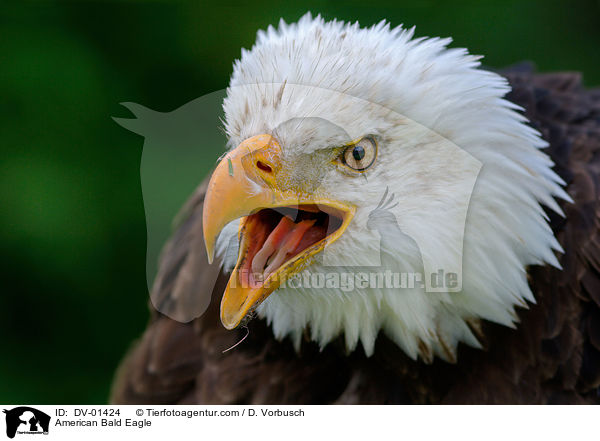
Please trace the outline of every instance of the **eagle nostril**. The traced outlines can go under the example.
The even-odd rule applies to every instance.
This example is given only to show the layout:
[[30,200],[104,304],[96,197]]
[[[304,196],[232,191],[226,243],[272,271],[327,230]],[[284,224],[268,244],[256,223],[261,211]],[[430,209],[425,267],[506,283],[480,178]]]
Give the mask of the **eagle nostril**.
[[261,161],[257,161],[256,165],[259,169],[264,171],[268,173],[270,173],[272,172],[272,168],[268,165]]

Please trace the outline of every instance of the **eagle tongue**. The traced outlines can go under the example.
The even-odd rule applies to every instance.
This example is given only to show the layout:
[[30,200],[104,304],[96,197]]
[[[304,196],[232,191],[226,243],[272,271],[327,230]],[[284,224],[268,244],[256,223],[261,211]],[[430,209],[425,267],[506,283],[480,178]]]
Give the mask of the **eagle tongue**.
[[284,243],[275,255],[275,256],[269,263],[264,272],[264,277],[265,279],[273,272],[283,264],[286,258],[287,254],[294,251],[300,242],[302,238],[308,229],[313,226],[316,221],[317,220],[314,219],[310,220],[304,220],[296,224],[291,232],[287,236]]
[[277,249],[288,234],[294,227],[294,222],[286,216],[283,216],[273,231],[269,235],[262,247],[256,254],[252,260],[252,272],[256,274],[262,273],[266,263],[269,258]]
[[253,258],[251,266],[252,272],[260,279],[259,273],[263,275],[262,280],[266,279],[270,274],[283,264],[288,253],[293,252],[296,248],[309,228],[315,224],[316,220],[305,220],[295,223],[286,216],[283,216],[275,228],[269,235],[261,248]]

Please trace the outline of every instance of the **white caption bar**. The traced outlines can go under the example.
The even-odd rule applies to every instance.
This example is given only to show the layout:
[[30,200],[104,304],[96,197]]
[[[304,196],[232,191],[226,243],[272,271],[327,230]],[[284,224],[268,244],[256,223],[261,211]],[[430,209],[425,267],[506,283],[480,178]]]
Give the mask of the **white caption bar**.
[[504,441],[512,439],[540,438],[563,441],[597,433],[597,423],[600,413],[599,407],[577,406],[384,406],[118,406],[83,406],[3,405],[4,414],[0,416],[3,433],[0,439],[31,440],[121,440],[178,439],[273,440],[379,440],[396,439],[417,440],[426,439],[495,440]]

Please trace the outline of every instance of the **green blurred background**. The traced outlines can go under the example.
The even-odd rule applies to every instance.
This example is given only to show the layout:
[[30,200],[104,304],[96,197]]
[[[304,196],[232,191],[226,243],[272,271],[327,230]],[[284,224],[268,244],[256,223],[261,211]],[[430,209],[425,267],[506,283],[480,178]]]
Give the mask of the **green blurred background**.
[[[2,246],[0,313],[0,403],[106,403],[114,369],[133,339],[141,334],[148,319],[145,271],[146,231],[139,172],[143,139],[112,122],[111,116],[132,116],[118,103],[130,100],[164,112],[172,110],[204,94],[224,88],[241,47],[251,47],[256,31],[282,18],[293,22],[308,10],[321,13],[328,19],[358,20],[365,26],[386,18],[394,24],[417,25],[417,36],[453,36],[455,46],[467,47],[474,53],[485,55],[484,64],[498,68],[523,60],[533,60],[541,71],[582,70],[587,86],[600,85],[600,4],[597,0],[481,1],[321,1],[282,5],[278,2],[257,0],[237,5],[150,1],[110,2],[3,2],[0,8],[0,145],[2,150],[0,180],[0,239]],[[209,170],[222,146],[207,147],[205,163],[200,165],[198,180]]]

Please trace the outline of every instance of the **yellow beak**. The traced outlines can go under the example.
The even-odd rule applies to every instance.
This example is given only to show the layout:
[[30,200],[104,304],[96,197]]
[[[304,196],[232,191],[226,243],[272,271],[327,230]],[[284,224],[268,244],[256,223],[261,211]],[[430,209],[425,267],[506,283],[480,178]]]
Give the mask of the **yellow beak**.
[[[240,247],[237,262],[224,293],[221,304],[221,320],[226,329],[234,329],[266,298],[287,278],[306,266],[311,257],[323,250],[325,245],[338,239],[347,227],[355,212],[355,207],[342,202],[314,197],[294,188],[282,190],[278,182],[278,175],[282,168],[282,152],[277,140],[271,136],[262,134],[247,139],[223,158],[211,177],[204,202],[203,221],[203,231],[209,262],[213,260],[216,240],[224,226],[237,218],[241,218],[239,234]],[[313,213],[320,212],[329,222],[340,220],[334,231],[296,253],[283,251],[284,259],[281,265],[260,277],[246,274],[253,258],[273,231],[273,226],[265,222],[266,209],[284,208]],[[298,237],[316,221],[306,221],[296,224],[286,220]]]

